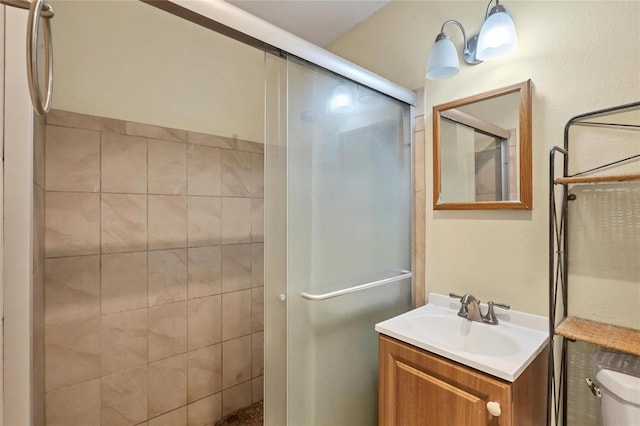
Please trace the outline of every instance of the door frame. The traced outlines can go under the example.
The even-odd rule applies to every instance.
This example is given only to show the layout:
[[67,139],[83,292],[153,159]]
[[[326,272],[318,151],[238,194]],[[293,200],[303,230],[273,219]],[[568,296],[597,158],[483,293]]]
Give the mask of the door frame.
[[32,400],[32,339],[33,229],[33,149],[34,117],[26,77],[26,48],[25,37],[27,25],[27,12],[13,7],[4,7],[4,65],[3,132],[4,144],[3,157],[4,161],[3,182],[3,247],[9,248],[2,253],[3,335],[3,418],[6,425],[33,425]]

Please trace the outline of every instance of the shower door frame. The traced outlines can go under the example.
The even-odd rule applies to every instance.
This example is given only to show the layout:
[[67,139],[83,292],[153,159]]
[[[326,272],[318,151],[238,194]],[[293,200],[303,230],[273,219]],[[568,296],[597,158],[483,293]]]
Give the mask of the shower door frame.
[[223,1],[165,0],[140,0],[177,16],[273,54],[279,55],[290,54],[305,60],[412,106],[416,107],[417,97],[415,93],[374,73],[356,65],[324,49],[283,30],[244,11]]
[[28,89],[24,65],[26,50],[24,39],[27,23],[27,13],[19,9],[2,6],[4,18],[2,22],[4,33],[4,42],[3,145],[4,162],[2,183],[3,211],[2,236],[2,313],[3,317],[2,368],[2,417],[0,425],[30,425],[34,424],[33,367],[32,351],[33,307],[33,161],[34,115]]
[[[284,406],[268,404],[267,397],[278,403],[278,396],[269,395],[270,386],[265,388],[265,425],[281,425],[291,420],[291,413],[290,398],[286,393],[290,391],[291,384],[289,375],[292,371],[293,377],[297,377],[296,368],[300,369],[300,365],[291,368],[289,363],[292,359],[289,350],[297,345],[296,339],[291,340],[290,327],[296,323],[296,310],[288,301],[284,309],[279,306],[282,302],[296,299],[301,297],[310,301],[319,301],[319,303],[331,303],[333,302],[320,302],[324,299],[331,299],[357,292],[366,290],[367,293],[381,290],[370,290],[371,288],[396,282],[398,277],[393,277],[351,287],[338,290],[322,295],[314,295],[303,292],[299,294],[299,289],[292,290],[290,286],[289,275],[292,267],[287,264],[290,258],[285,247],[285,254],[279,258],[277,254],[271,257],[280,263],[270,269],[284,269],[284,279],[271,279],[271,288],[267,290],[269,276],[265,275],[265,297],[270,297],[273,308],[271,313],[265,316],[265,334],[270,328],[267,323],[271,326],[284,329],[284,341],[265,343],[265,348],[270,343],[272,347],[282,343],[285,347],[284,356],[280,357],[280,352],[276,350],[269,356],[265,351],[265,361],[271,358],[271,364],[278,372],[284,371],[282,378],[273,373],[272,377],[280,378],[286,383],[285,389],[285,402]],[[396,315],[405,309],[409,310],[417,304],[424,304],[423,294],[416,290],[416,277],[413,273],[416,261],[416,215],[415,154],[416,107],[399,101],[404,104],[406,120],[403,135],[407,131],[403,143],[409,143],[408,149],[409,157],[409,183],[409,202],[407,207],[409,211],[409,271],[395,271],[410,276],[410,305],[391,315]],[[291,58],[284,54],[281,84],[286,87],[285,92],[280,95],[286,101],[279,103],[280,113],[285,118],[276,124],[281,126],[280,130],[270,133],[281,135],[276,139],[265,139],[265,159],[278,157],[275,161],[279,161],[281,156],[287,164],[284,167],[284,186],[288,189],[289,181],[289,167],[290,157],[289,148],[292,141],[289,137],[290,130],[288,123],[291,118],[289,107],[290,64],[291,59],[296,61],[301,58]],[[281,226],[280,232],[275,231],[271,233],[285,241],[291,241],[289,233],[289,221],[285,220],[285,226]],[[291,211],[291,205],[289,201],[289,190],[287,189],[283,200],[278,200],[285,203],[280,208],[280,212],[288,215]],[[268,218],[269,212],[267,206],[269,197],[267,193],[269,187],[267,178],[265,178],[265,223],[269,222]],[[318,392],[322,385],[316,386],[315,380],[311,379],[314,384],[312,393]],[[285,317],[285,325],[280,322],[283,309]],[[277,339],[281,338],[278,331],[271,334]],[[267,381],[268,368],[265,364],[265,384]],[[265,257],[269,251],[267,247],[267,240],[265,237]],[[369,370],[368,374],[377,372],[377,362],[375,362],[375,370]],[[312,424],[320,424],[316,418],[312,416]],[[270,120],[265,120],[268,130],[274,130],[269,128]],[[268,162],[265,166],[265,172],[269,170]],[[269,264],[265,264],[265,273],[269,268]],[[265,315],[268,305],[265,299]],[[307,331],[312,334],[313,325]],[[304,365],[303,369],[308,369],[310,365]],[[369,297],[364,294],[360,298],[365,298]],[[277,165],[270,169],[279,169]],[[272,208],[278,211],[278,205]],[[373,333],[373,322],[370,327]],[[264,114],[269,115],[268,109]],[[271,102],[275,107],[277,103]],[[293,117],[298,117],[296,112]],[[266,102],[269,106],[269,98]],[[390,302],[388,306],[393,306]],[[300,418],[298,422],[293,424],[299,424]],[[377,344],[373,345],[377,348]]]
[[[302,39],[256,17],[228,3],[220,1],[168,0],[140,0],[164,11],[264,51],[267,56],[264,66],[267,66],[269,54],[283,58],[292,55],[402,102],[409,106],[409,140],[411,145],[410,186],[410,253],[410,269],[414,273],[417,261],[424,265],[424,238],[420,238],[421,247],[416,247],[416,218],[424,219],[424,215],[418,215],[416,206],[415,143],[417,94],[352,63],[324,49]],[[423,288],[418,289],[415,272],[411,280],[411,305],[415,307],[425,303]],[[286,384],[284,386],[285,413],[272,413],[264,419],[282,419],[286,412]],[[283,368],[276,360],[272,366],[276,372],[286,374],[286,360]],[[274,142],[281,148],[287,141],[279,140]],[[275,410],[283,410],[280,401],[272,401],[280,407]],[[279,342],[282,335],[273,335],[274,339]],[[276,289],[274,293],[276,297],[281,292]],[[268,306],[265,300],[265,311]],[[284,300],[282,292],[280,300]]]

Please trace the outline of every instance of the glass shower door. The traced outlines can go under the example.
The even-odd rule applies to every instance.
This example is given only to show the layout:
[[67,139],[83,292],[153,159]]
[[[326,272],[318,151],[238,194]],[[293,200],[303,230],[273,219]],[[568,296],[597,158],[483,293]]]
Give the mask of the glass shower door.
[[[278,95],[285,103],[286,123],[279,123],[281,129],[286,126],[286,144],[277,149],[267,144],[266,201],[267,229],[270,221],[269,193],[274,191],[278,181],[287,188],[280,195],[280,206],[286,217],[281,228],[287,247],[279,246],[266,235],[266,258],[280,254],[284,281],[278,283],[280,294],[268,293],[265,307],[268,331],[271,315],[279,316],[284,332],[266,348],[266,425],[277,424],[275,418],[270,418],[270,383],[279,378],[269,373],[270,362],[280,362],[281,379],[286,382],[286,424],[293,426],[348,426],[377,424],[377,383],[378,357],[376,323],[411,309],[411,156],[409,106],[365,88],[303,61],[290,58],[278,71],[287,82]],[[267,281],[274,265],[267,260]],[[275,164],[280,163],[281,174],[273,174]],[[384,285],[368,287],[364,284],[379,282]],[[341,294],[354,286],[361,290]],[[267,120],[268,127],[279,120]]]

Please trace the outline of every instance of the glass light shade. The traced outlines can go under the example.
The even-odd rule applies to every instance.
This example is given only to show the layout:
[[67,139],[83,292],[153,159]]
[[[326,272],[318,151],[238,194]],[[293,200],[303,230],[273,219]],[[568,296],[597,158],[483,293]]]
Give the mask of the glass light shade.
[[445,36],[436,41],[429,54],[427,62],[426,78],[433,80],[437,80],[450,77],[458,73],[460,68],[458,54],[453,43],[449,38]]
[[354,101],[351,92],[347,86],[340,84],[333,91],[329,107],[330,111],[334,113],[343,113],[348,111],[353,105]]
[[476,55],[477,59],[484,61],[495,59],[505,56],[513,52],[517,49],[517,39],[516,30],[513,22],[509,15],[504,11],[500,11],[492,14],[486,19],[481,28],[478,38]]

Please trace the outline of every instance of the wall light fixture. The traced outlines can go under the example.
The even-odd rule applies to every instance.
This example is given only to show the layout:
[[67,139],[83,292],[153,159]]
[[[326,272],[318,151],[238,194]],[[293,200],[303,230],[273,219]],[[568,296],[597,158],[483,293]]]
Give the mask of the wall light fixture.
[[[453,43],[444,31],[444,27],[450,23],[456,24],[463,33],[463,60],[470,65],[475,65],[484,61],[503,57],[515,51],[517,47],[517,37],[514,23],[502,5],[497,0],[490,0],[487,6],[484,21],[478,34],[468,39],[464,28],[458,20],[448,20],[441,26],[441,32],[437,35],[435,43],[428,56],[427,63],[426,78],[433,80],[437,80],[450,77],[458,73],[460,68],[458,54]],[[493,1],[496,5],[491,9]]]

